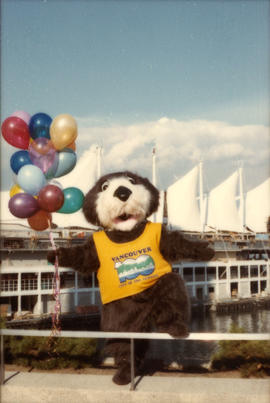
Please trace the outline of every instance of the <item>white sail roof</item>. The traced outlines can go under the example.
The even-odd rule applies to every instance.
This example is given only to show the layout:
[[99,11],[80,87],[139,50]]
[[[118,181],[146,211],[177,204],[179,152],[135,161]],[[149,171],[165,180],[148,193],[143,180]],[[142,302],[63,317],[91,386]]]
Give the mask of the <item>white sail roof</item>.
[[189,231],[201,231],[202,229],[199,206],[197,198],[198,188],[198,181],[199,167],[197,166],[183,177],[170,186],[167,191],[168,224],[179,229]]
[[236,202],[236,196],[238,184],[238,171],[236,171],[228,178],[209,193],[208,203],[208,207],[207,226],[213,228],[217,230],[223,230],[241,232],[243,231],[243,228],[239,213]]
[[246,199],[246,224],[248,228],[255,232],[267,232],[267,226],[266,228],[268,218],[270,215],[270,178],[269,178],[255,188],[247,192]]

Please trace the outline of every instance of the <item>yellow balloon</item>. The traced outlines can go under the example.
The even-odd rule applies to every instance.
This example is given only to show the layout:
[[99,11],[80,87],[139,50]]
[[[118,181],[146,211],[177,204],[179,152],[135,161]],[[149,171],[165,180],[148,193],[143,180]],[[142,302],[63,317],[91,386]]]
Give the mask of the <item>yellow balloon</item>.
[[[18,193],[25,193],[25,192],[18,184],[14,184],[11,188],[9,194],[10,194],[10,198],[11,198]],[[36,195],[33,197],[37,199],[38,197],[38,195]]]
[[76,139],[77,135],[77,124],[75,119],[71,115],[67,114],[62,114],[55,117],[52,122],[50,128],[50,134],[51,140],[54,146],[57,150],[61,150],[70,144]]
[[15,184],[11,187],[10,192],[10,198],[11,198],[18,193],[25,193],[23,189],[22,190],[18,184]]

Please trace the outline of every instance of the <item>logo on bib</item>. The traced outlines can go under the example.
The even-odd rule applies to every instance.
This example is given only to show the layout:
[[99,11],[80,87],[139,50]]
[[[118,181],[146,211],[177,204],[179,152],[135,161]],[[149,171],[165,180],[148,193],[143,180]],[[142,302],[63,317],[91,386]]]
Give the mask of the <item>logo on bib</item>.
[[147,255],[142,255],[135,259],[130,259],[132,258],[126,259],[123,263],[119,262],[115,263],[115,269],[117,270],[120,282],[121,284],[127,280],[132,280],[136,278],[140,275],[147,276],[153,273],[155,266],[154,262],[151,256]]

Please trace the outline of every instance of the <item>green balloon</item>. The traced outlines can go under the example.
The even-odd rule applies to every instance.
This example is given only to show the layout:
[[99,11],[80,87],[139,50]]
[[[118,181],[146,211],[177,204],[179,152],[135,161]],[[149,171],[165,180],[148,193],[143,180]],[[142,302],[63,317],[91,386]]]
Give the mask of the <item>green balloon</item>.
[[82,206],[84,200],[84,196],[83,192],[79,189],[75,187],[70,187],[63,190],[64,198],[64,202],[62,206],[59,210],[57,210],[58,213],[69,214],[74,213],[79,210]]

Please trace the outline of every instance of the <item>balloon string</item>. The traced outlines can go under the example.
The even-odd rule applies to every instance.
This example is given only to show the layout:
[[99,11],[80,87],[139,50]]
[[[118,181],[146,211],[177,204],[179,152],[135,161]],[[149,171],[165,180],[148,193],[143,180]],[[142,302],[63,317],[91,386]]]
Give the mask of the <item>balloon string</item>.
[[[59,267],[59,263],[57,254],[55,254],[55,263],[54,265],[55,267],[53,283],[53,294],[55,301],[54,310],[52,314],[52,335],[56,336],[60,333],[61,329],[60,322],[61,307],[60,296],[60,284]],[[50,228],[49,236],[52,248],[55,252],[57,250],[51,229],[50,221],[49,223],[49,230]]]

